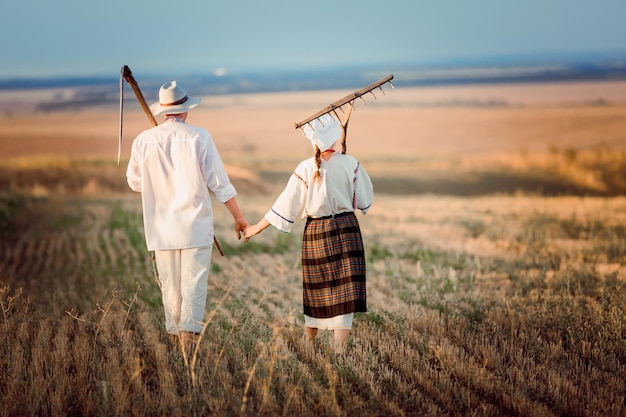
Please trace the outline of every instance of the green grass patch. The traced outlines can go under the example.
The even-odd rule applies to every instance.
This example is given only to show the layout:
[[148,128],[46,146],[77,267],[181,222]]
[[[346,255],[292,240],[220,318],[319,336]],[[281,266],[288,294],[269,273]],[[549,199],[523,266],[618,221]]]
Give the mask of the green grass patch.
[[234,246],[226,242],[220,242],[225,255],[258,254],[264,253],[269,254],[284,254],[289,252],[295,250],[299,242],[294,234],[284,233],[280,233],[276,235],[273,243],[259,242],[252,239],[244,244],[238,244]]
[[17,211],[22,210],[25,204],[25,198],[22,196],[13,192],[2,192],[0,195],[0,239],[7,238],[15,234],[16,232],[14,221],[14,216]]

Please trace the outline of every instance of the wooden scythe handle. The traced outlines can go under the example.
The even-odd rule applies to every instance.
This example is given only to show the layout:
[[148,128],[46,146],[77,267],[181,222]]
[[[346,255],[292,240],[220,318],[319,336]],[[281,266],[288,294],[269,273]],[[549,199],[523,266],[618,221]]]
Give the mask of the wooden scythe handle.
[[157,126],[158,124],[147,103],[129,67],[125,65],[123,68],[123,76],[124,78],[133,90],[143,110],[151,122],[153,126]]
[[[124,65],[123,70],[123,76],[133,90],[144,112],[154,127],[158,125],[158,124],[147,103],[130,69],[127,65]],[[222,257],[224,253],[220,244],[215,234],[213,238],[214,245]]]

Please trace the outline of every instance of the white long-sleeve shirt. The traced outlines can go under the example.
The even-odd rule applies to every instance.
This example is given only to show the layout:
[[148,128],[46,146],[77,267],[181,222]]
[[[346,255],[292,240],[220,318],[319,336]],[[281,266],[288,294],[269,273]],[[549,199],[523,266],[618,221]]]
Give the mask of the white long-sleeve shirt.
[[213,192],[218,201],[224,203],[237,195],[235,188],[231,183],[212,138],[205,129],[178,121],[169,120],[160,125],[144,131],[134,140],[127,170],[127,182],[132,190],[142,194],[144,230],[148,250],[165,250],[207,246],[213,242],[213,216],[209,191]]
[[291,176],[285,188],[264,218],[275,227],[284,232],[291,232],[296,219],[310,217],[317,218],[345,212],[352,212],[358,209],[365,214],[373,202],[373,188],[371,180],[365,170],[354,157],[334,152],[327,162],[322,158],[320,170],[322,178],[318,183],[312,180],[317,169],[314,158],[310,158],[300,163]]

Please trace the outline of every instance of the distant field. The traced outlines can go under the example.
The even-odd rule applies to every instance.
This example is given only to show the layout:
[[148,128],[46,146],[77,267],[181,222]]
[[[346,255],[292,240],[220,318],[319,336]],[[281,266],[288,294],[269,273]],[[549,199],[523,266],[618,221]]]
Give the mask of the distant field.
[[[591,83],[529,84],[386,89],[386,96],[376,91],[377,99],[367,96],[367,106],[359,101],[351,120],[348,148],[379,181],[381,191],[397,193],[438,193],[470,195],[498,192],[610,195],[623,192],[625,186],[615,179],[623,176],[623,156],[626,149],[626,82],[595,82]],[[206,127],[212,134],[225,161],[249,178],[259,176],[268,181],[275,179],[282,181],[300,159],[312,156],[310,146],[292,124],[349,92],[343,91],[306,92],[204,97],[204,104],[191,114],[189,121]],[[92,158],[111,162],[116,158],[119,132],[119,109],[108,106],[71,111],[24,113],[6,111],[6,103],[18,103],[20,95],[2,91],[0,100],[5,106],[5,115],[0,117],[0,163],[29,165],[23,161],[37,157],[42,161]],[[126,100],[122,158],[128,158],[133,137],[150,125],[130,92]],[[36,102],[38,95],[29,91],[22,99],[22,104]],[[40,92],[40,101],[51,101],[55,95],[50,92]],[[123,173],[111,172],[108,176],[119,179]]]

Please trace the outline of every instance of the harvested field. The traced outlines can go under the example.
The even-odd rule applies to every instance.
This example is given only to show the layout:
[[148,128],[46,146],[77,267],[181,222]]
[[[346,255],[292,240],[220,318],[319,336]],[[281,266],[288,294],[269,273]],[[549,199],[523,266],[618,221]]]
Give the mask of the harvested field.
[[[616,98],[589,105],[589,93],[571,92],[577,102],[518,103],[522,90],[500,90],[506,105],[476,107],[475,102],[496,96],[496,90],[429,91],[430,105],[398,90],[368,108],[358,108],[351,123],[349,151],[362,160],[374,180],[376,199],[368,215],[359,215],[367,254],[369,312],[357,315],[345,356],[332,354],[326,333],[311,347],[302,332],[300,264],[301,227],[289,236],[270,229],[244,245],[235,238],[227,210],[216,205],[216,231],[227,256],[213,255],[204,334],[193,351],[184,355],[165,335],[160,293],[143,237],[140,197],[126,189],[123,167],[116,167],[117,123],[115,110],[12,114],[0,118],[0,341],[0,415],[126,415],[481,416],[626,416],[626,209],[625,184],[626,107]],[[214,98],[192,121],[209,127],[227,163],[243,210],[250,221],[257,221],[269,208],[298,160],[310,156],[310,148],[289,125],[326,104],[318,92],[307,98],[293,95]],[[132,137],[147,124],[137,109],[128,112],[124,153],[127,157]],[[475,98],[472,106],[449,104],[454,96]],[[524,93],[538,97],[532,87]]]

